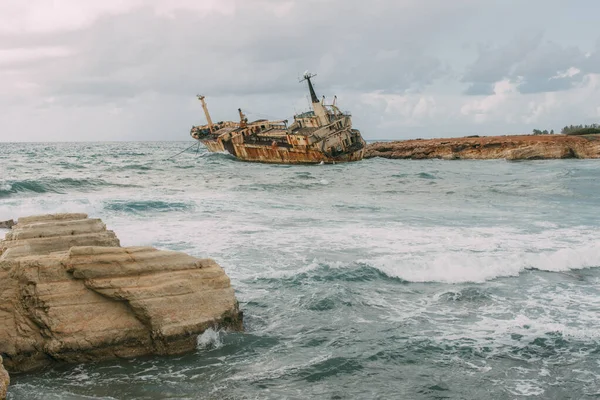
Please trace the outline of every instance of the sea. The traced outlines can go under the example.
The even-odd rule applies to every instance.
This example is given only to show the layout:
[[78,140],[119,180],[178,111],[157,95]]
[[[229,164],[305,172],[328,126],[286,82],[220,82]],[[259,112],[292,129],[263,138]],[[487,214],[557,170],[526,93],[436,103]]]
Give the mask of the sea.
[[600,160],[501,161],[392,160],[377,158],[336,165],[272,165],[241,162],[228,155],[209,152],[188,142],[117,142],[111,143],[0,143],[0,220],[45,213],[82,212],[103,220],[118,236],[123,246],[152,246],[215,259],[229,275],[245,317],[243,334],[210,329],[197,337],[197,349],[190,354],[60,366],[28,374],[13,374],[8,399],[498,399],[584,399],[600,397]]

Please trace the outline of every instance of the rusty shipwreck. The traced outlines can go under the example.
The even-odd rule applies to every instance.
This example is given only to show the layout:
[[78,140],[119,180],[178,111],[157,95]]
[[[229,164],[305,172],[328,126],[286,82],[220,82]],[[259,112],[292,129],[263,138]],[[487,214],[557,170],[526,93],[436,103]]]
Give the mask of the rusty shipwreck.
[[212,122],[203,96],[199,96],[208,124],[192,127],[190,134],[195,139],[203,143],[210,152],[227,152],[241,160],[257,162],[287,164],[331,163],[357,161],[362,159],[367,145],[358,130],[352,128],[351,114],[341,111],[337,106],[335,97],[332,105],[326,105],[318,99],[311,80],[315,75],[306,72],[302,81],[307,81],[312,103],[312,110],[294,115],[294,121],[288,126],[288,120],[260,120],[249,122],[242,111],[238,109],[240,122],[230,121]]

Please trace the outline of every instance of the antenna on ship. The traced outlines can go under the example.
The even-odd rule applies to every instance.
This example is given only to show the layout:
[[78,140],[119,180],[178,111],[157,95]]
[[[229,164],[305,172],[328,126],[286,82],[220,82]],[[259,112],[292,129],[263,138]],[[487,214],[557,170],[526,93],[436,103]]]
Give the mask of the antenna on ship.
[[205,116],[207,120],[209,127],[210,132],[212,133],[213,131],[213,124],[210,115],[208,111],[207,106],[204,100],[205,98],[205,96],[201,95],[197,95],[197,98],[201,101],[203,110],[204,110]]
[[303,80],[302,78],[299,82],[308,81],[308,84],[311,97],[312,103],[319,103],[319,101],[314,90],[311,80],[314,77],[318,75],[314,74],[311,74],[310,72],[306,71],[305,72],[303,76]]
[[326,110],[323,104],[321,103],[316,95],[311,79],[316,76],[316,74],[312,74],[308,71],[305,71],[303,78],[300,82],[303,82],[305,79],[308,83],[309,89],[312,102],[312,107],[315,114],[319,121],[319,126],[323,126],[329,123],[329,118]]

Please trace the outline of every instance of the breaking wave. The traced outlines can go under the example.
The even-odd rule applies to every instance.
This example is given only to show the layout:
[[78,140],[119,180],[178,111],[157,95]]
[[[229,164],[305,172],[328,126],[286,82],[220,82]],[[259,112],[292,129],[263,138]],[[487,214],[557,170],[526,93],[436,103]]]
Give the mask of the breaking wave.
[[363,260],[364,263],[369,264],[389,276],[412,282],[465,283],[469,282],[480,283],[498,278],[516,276],[527,270],[535,270],[553,272],[564,272],[589,268],[600,267],[600,243],[596,242],[585,246],[555,250],[549,250],[538,253],[521,252],[514,254],[488,254],[464,252],[429,255],[411,259],[404,259],[393,256],[382,257],[374,260]]
[[223,346],[223,342],[221,336],[221,331],[216,331],[212,328],[208,328],[201,334],[197,338],[197,349],[208,350],[213,349],[217,349]]
[[192,204],[184,202],[170,202],[157,200],[139,201],[115,200],[105,202],[104,208],[109,211],[129,213],[139,213],[148,211],[159,212],[184,211],[194,208]]
[[135,187],[135,185],[126,185],[110,183],[101,179],[84,179],[62,178],[60,179],[21,180],[11,181],[5,181],[0,183],[0,198],[10,197],[19,194],[28,194],[55,193],[64,194],[74,190],[80,191],[99,190],[106,187]]

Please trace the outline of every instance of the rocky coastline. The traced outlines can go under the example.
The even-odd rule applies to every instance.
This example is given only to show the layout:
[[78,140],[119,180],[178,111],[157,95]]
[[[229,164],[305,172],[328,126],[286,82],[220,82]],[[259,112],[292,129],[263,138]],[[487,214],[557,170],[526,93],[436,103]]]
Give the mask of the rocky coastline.
[[56,214],[20,218],[0,243],[0,354],[3,360],[0,364],[0,400],[8,383],[8,374],[4,380],[4,368],[10,372],[24,372],[63,362],[83,362],[152,355],[180,354],[196,349],[197,336],[209,328],[242,330],[242,316],[229,279],[221,267],[212,259],[199,259],[180,252],[159,250],[149,247],[121,247],[117,237],[101,220],[88,218],[86,214]]
[[369,144],[366,151],[365,158],[379,157],[393,159],[442,159],[447,160],[470,159],[497,159],[520,160],[557,159],[579,159],[600,158],[600,135],[585,135],[577,136],[556,134],[552,135],[487,136],[478,137],[478,136],[458,138],[421,139],[389,142],[378,142]]

